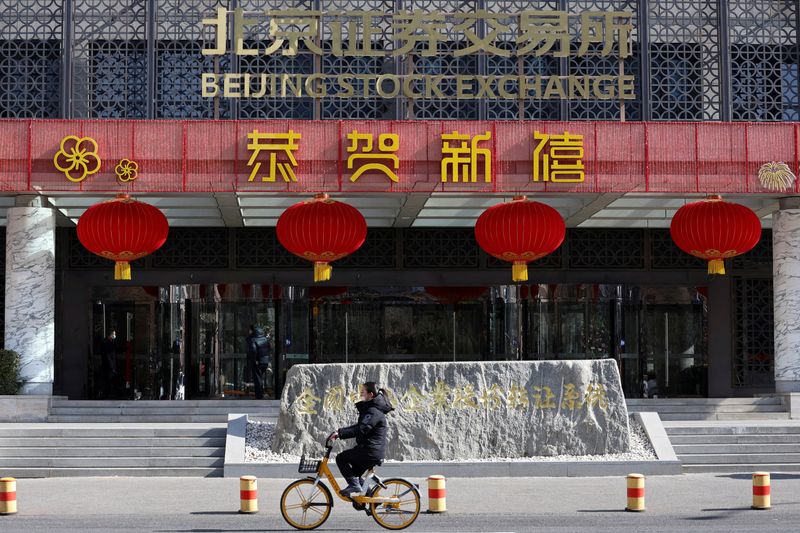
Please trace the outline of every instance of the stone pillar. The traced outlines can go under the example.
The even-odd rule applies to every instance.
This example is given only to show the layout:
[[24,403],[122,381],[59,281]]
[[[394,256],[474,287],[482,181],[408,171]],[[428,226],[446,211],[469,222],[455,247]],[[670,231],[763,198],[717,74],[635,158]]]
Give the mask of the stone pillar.
[[18,352],[21,356],[20,375],[23,383],[20,394],[52,395],[54,366],[55,274],[55,212],[52,208],[30,206],[9,208],[7,216],[6,241],[5,318],[5,348]]
[[800,392],[800,197],[780,199],[780,210],[773,214],[773,280],[774,302],[774,372],[776,393]]

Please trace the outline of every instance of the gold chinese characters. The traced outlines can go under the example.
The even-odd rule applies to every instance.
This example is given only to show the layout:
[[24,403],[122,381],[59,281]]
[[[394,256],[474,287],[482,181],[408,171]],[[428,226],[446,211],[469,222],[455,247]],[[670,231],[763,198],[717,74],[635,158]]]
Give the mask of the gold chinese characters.
[[[493,179],[492,131],[475,134],[462,133],[455,131],[440,133],[441,144],[440,179],[442,183],[491,183]],[[246,164],[250,170],[248,182],[276,183],[281,180],[285,183],[295,183],[303,180],[295,171],[299,166],[295,153],[300,150],[303,135],[291,129],[287,132],[261,132],[257,129],[247,133],[249,158]],[[346,135],[346,168],[351,183],[369,176],[395,183],[400,183],[399,171],[402,164],[400,156],[401,138],[397,133],[364,133],[354,129]],[[533,131],[534,147],[531,154],[533,163],[532,182],[581,183],[585,181],[583,136],[565,131],[561,134],[549,134]]]
[[[203,49],[202,55],[227,55],[231,42],[234,54],[247,56],[280,54],[286,56],[293,56],[303,53],[322,55],[326,52],[317,40],[323,34],[330,42],[329,54],[338,57],[404,56],[412,53],[423,57],[436,56],[438,49],[454,35],[466,44],[451,52],[455,57],[479,53],[510,57],[513,51],[500,43],[511,43],[517,55],[566,57],[570,55],[570,17],[579,34],[578,57],[589,55],[628,57],[630,53],[629,41],[634,13],[621,11],[586,11],[576,14],[555,10],[527,10],[515,13],[494,13],[484,10],[457,13],[427,12],[420,11],[389,13],[374,11],[344,11],[328,12],[316,10],[286,9],[247,12],[240,8],[231,10],[219,6],[214,15],[201,21],[213,34],[212,47]],[[395,47],[385,46],[385,41],[395,41]]]

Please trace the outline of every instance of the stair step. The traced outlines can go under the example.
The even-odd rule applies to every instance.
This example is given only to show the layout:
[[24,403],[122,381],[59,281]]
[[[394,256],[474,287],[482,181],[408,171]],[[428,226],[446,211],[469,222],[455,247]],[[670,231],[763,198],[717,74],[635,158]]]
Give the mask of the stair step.
[[[148,423],[220,423],[227,422],[228,418],[228,414],[214,415],[189,415],[185,416],[177,415],[159,415],[155,414],[145,415],[104,415],[96,416],[89,414],[83,415],[60,415],[48,417],[48,422],[55,423]],[[273,419],[277,420],[277,416]],[[271,419],[271,417],[265,417]]]
[[231,409],[212,407],[171,407],[167,408],[135,407],[55,407],[50,410],[50,416],[73,415],[179,415],[183,416],[190,415],[226,415],[230,413],[246,412],[255,416],[276,416],[280,413],[278,408],[269,408]]
[[758,453],[752,454],[748,453],[738,454],[681,454],[675,453],[684,464],[765,464],[794,463],[800,464],[800,453]]
[[224,407],[234,409],[241,407],[251,408],[255,407],[276,408],[280,408],[280,400],[140,400],[136,401],[132,400],[58,400],[54,399],[51,405],[55,407],[122,407],[126,406],[137,407],[153,407],[166,408],[171,406],[182,407]]
[[673,443],[673,447],[676,454],[680,456],[694,454],[765,454],[788,453],[795,453],[800,454],[800,442],[792,444],[775,444],[766,441],[758,444],[720,444],[716,443],[710,444],[706,443],[700,444],[677,444]]
[[43,423],[34,426],[16,427],[12,426],[0,427],[3,437],[12,437],[39,438],[87,438],[91,437],[122,438],[186,438],[225,438],[227,432],[226,427],[185,427],[180,425],[156,427],[134,427],[121,424],[116,427],[111,424],[105,424],[77,425],[69,427],[61,427]]
[[686,405],[673,405],[657,407],[651,406],[638,405],[629,407],[629,411],[638,412],[655,411],[661,413],[675,413],[679,414],[684,413],[710,414],[737,413],[770,413],[777,412],[786,413],[786,408],[781,405],[734,405],[718,407],[707,405],[690,406]]
[[177,457],[181,458],[196,457],[224,457],[224,447],[79,447],[60,447],[40,446],[38,447],[0,447],[0,463],[6,458],[18,457],[52,458],[58,459],[67,457],[86,458],[124,457],[128,458],[137,457]]
[[650,406],[693,405],[727,406],[730,405],[782,405],[782,401],[780,397],[772,396],[767,397],[749,398],[683,398],[655,399],[633,398],[626,399],[627,406],[637,406],[641,405]]
[[3,469],[3,475],[20,479],[29,478],[62,477],[190,477],[223,477],[223,468],[191,467],[145,468],[112,468],[102,467],[80,468],[68,468],[57,467],[55,468],[9,468]]
[[669,435],[670,442],[676,447],[681,445],[704,444],[712,445],[717,444],[791,444],[795,443],[800,444],[800,435],[796,434],[778,434],[730,435],[717,435],[704,434],[700,435]]
[[45,457],[24,457],[20,458],[0,457],[0,469],[5,473],[6,469],[17,467],[34,468],[162,468],[187,467],[224,467],[224,457]]
[[800,463],[768,463],[746,464],[689,464],[683,463],[683,469],[684,473],[749,473],[763,471],[772,473],[785,472],[800,472]]
[[719,425],[697,426],[682,426],[665,424],[665,429],[667,434],[670,438],[674,435],[763,435],[767,434],[772,435],[776,435],[780,434],[787,435],[796,435],[800,434],[800,425],[763,425],[759,426],[737,425]]

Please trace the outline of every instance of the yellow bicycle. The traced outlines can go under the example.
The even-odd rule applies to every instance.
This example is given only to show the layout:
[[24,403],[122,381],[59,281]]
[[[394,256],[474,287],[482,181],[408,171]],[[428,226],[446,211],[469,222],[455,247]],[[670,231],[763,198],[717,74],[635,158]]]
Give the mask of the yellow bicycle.
[[325,443],[326,451],[322,460],[307,460],[303,454],[299,467],[299,473],[316,473],[314,477],[307,477],[294,481],[285,488],[280,500],[281,514],[287,523],[296,529],[309,530],[317,528],[327,520],[333,506],[332,492],[322,480],[326,477],[336,495],[345,502],[352,502],[354,508],[364,511],[381,526],[387,529],[396,530],[407,528],[416,520],[420,511],[420,497],[417,485],[403,478],[391,478],[383,480],[376,475],[373,468],[365,473],[361,486],[366,488],[364,495],[348,497],[344,497],[339,494],[340,488],[328,465],[333,442],[329,439]]

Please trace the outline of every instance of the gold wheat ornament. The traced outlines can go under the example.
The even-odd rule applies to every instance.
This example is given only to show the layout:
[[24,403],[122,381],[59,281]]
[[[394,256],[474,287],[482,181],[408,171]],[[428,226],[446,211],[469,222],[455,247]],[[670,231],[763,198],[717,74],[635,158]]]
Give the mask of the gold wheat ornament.
[[758,174],[758,178],[762,187],[768,190],[775,191],[784,191],[788,189],[794,184],[796,177],[792,172],[787,164],[783,162],[777,162],[773,161],[763,164],[760,168]]

